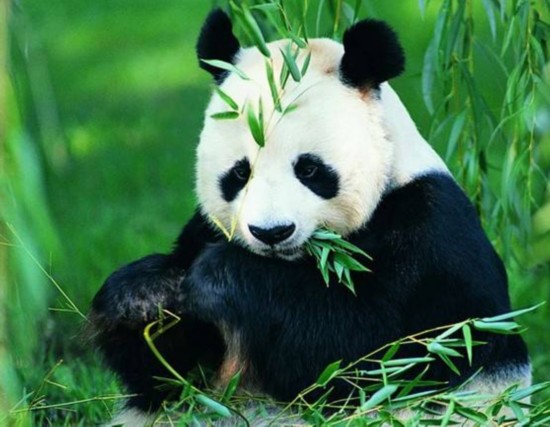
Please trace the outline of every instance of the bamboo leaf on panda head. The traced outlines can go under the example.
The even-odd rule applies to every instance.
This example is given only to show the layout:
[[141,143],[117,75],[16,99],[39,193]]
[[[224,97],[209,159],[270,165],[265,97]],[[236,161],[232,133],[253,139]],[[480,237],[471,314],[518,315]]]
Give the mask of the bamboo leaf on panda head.
[[279,92],[274,78],[273,66],[271,60],[266,59],[265,63],[266,71],[267,78],[272,98],[275,109],[280,112],[283,112],[281,104]]
[[302,77],[304,77],[309,67],[310,62],[311,58],[311,52],[308,52],[308,53],[305,58],[300,71]]
[[266,58],[271,58],[271,53],[268,48],[263,34],[256,20],[246,4],[242,4],[242,15],[245,23],[249,29],[255,45]]
[[239,106],[235,100],[229,95],[216,85],[214,88],[215,91],[220,97],[232,110],[237,111],[239,110]]
[[264,147],[265,143],[265,137],[263,119],[263,110],[262,103],[260,98],[258,105],[258,116],[254,111],[253,107],[249,104],[247,114],[247,119],[248,125],[254,140],[260,147]]
[[283,63],[279,77],[279,82],[282,89],[284,89],[288,80],[290,73],[287,64],[283,60]]
[[228,120],[237,119],[240,115],[238,111],[223,111],[225,112],[220,112],[210,115],[210,117],[216,120]]
[[307,47],[307,45],[306,41],[297,35],[292,32],[289,32],[288,36],[299,48],[303,49]]
[[237,67],[230,63],[220,60],[214,60],[200,59],[200,61],[217,68],[232,72],[238,75],[241,79],[246,80],[250,80],[250,78],[241,70]]
[[296,110],[298,107],[299,106],[295,103],[292,103],[285,107],[282,113],[284,115],[291,112]]
[[287,45],[285,49],[279,49],[283,57],[284,62],[287,66],[288,70],[294,81],[299,82],[301,81],[301,75],[294,56],[290,49],[290,45]]

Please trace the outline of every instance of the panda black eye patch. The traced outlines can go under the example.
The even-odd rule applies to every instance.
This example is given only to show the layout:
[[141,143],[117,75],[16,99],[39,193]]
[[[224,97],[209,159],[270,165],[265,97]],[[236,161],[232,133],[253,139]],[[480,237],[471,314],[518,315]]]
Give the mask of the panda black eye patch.
[[336,171],[324,163],[321,158],[313,154],[308,153],[300,155],[294,164],[294,172],[297,178],[300,182],[314,193],[325,199],[330,199],[334,197],[338,194],[339,186],[339,176]]
[[233,166],[220,177],[219,182],[223,198],[228,202],[234,200],[240,191],[246,184],[250,176],[251,171],[249,162],[245,157],[235,163]]

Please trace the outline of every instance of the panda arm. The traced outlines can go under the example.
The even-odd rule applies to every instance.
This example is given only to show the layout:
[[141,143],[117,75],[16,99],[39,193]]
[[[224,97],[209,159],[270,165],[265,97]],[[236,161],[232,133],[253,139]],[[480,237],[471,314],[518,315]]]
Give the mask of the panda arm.
[[[143,411],[155,411],[172,392],[158,389],[159,382],[154,378],[167,376],[166,368],[156,359],[143,338],[143,330],[148,323],[158,318],[161,308],[178,313],[182,295],[181,284],[187,270],[206,245],[216,237],[198,211],[182,230],[172,253],[149,255],[122,267],[110,275],[93,300],[87,331],[96,346],[100,349],[106,363],[119,377],[130,394],[136,394],[125,404],[129,408],[137,408]],[[198,364],[215,367],[219,364],[224,352],[224,343],[216,327],[187,314],[174,326],[155,339],[155,345],[170,365],[183,375]]]
[[189,268],[208,242],[214,241],[217,237],[202,214],[198,210],[180,233],[173,250],[170,254],[152,254],[121,267],[109,276],[93,300],[92,311],[96,316],[100,316],[111,322],[120,322],[130,326],[140,328],[146,323],[158,317],[160,308],[176,311],[175,303],[177,299],[178,289],[185,272]]

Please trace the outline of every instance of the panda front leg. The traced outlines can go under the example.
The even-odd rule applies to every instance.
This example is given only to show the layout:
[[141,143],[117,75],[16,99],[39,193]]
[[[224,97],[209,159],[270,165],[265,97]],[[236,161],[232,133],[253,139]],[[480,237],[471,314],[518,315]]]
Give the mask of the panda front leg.
[[[133,395],[126,404],[125,413],[132,418],[120,418],[115,420],[118,424],[137,425],[136,413],[143,419],[147,419],[146,415],[156,412],[164,400],[170,397],[174,390],[159,389],[160,382],[153,377],[167,377],[167,370],[154,356],[144,339],[143,332],[147,324],[159,318],[161,309],[165,309],[177,315],[181,314],[179,309],[183,295],[181,285],[186,273],[194,258],[213,237],[200,229],[200,218],[198,213],[184,229],[172,254],[166,255],[157,254],[144,257],[119,269],[108,278],[93,300],[90,316],[90,328],[95,344],[101,352],[107,364],[119,377],[128,393]],[[224,353],[224,344],[217,329],[209,323],[185,314],[181,321],[157,338],[155,344],[161,353],[172,366],[183,375],[200,363],[218,366]]]

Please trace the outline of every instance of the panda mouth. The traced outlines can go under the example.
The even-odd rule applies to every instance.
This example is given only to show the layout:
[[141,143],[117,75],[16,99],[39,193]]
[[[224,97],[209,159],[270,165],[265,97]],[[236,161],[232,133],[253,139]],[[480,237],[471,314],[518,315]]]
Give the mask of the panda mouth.
[[303,249],[298,246],[293,246],[295,247],[281,248],[272,247],[268,249],[262,249],[257,251],[260,255],[273,258],[278,258],[290,261],[296,260],[302,257],[304,253]]

